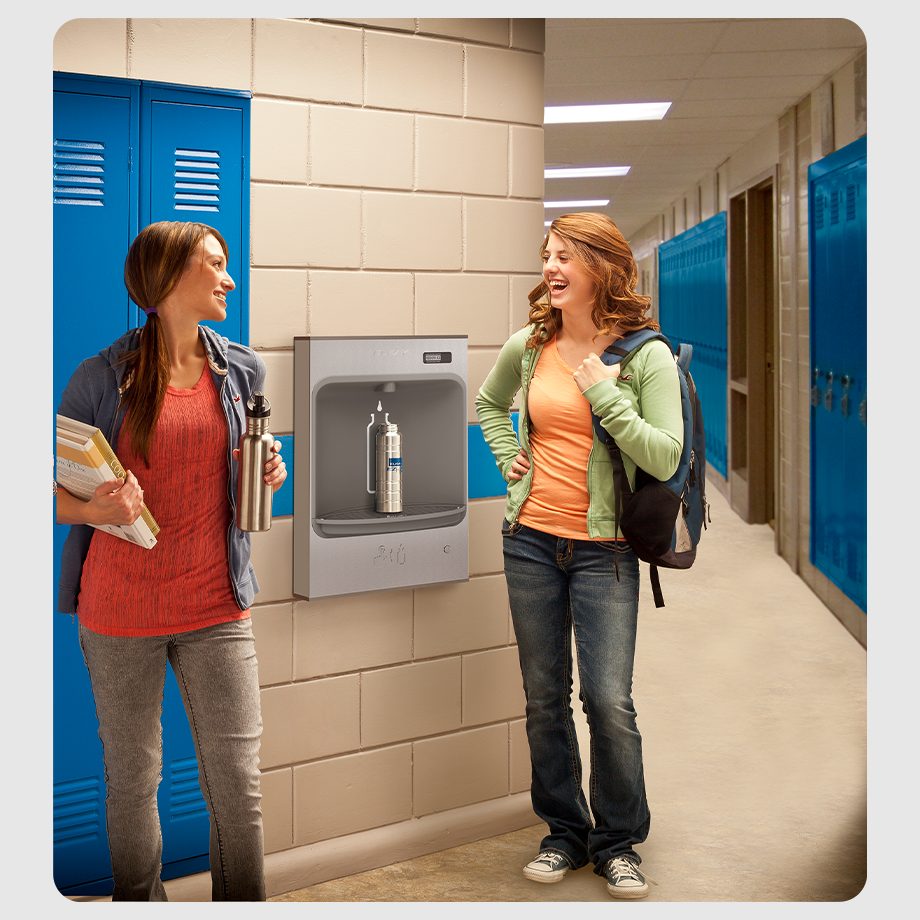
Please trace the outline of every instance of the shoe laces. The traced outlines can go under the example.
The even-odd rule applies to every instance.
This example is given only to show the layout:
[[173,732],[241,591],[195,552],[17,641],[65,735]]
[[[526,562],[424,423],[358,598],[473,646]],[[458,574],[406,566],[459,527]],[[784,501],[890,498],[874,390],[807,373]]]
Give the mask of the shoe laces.
[[544,863],[554,869],[560,865],[568,865],[568,861],[561,854],[549,851],[543,851],[534,859],[534,863]]
[[615,881],[622,879],[631,879],[639,882],[643,881],[642,876],[639,874],[637,864],[632,860],[627,857],[615,857],[610,860],[608,867],[611,872],[615,873],[616,877]]

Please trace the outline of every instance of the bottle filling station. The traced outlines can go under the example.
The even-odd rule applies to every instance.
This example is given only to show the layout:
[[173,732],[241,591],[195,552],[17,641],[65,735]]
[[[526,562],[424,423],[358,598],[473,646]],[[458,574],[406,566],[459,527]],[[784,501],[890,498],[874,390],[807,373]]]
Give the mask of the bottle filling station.
[[423,585],[468,579],[467,458],[467,340],[465,336],[437,337],[294,337],[295,464],[293,594],[310,599],[367,591]]

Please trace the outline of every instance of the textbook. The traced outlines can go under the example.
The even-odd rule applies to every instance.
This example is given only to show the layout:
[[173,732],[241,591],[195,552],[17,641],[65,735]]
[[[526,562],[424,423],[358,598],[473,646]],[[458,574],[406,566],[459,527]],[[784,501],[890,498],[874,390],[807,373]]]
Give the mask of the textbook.
[[[97,427],[57,414],[56,419],[56,482],[79,499],[89,500],[98,486],[104,482],[126,478],[126,472],[102,432]],[[155,545],[159,527],[147,507],[143,504],[140,516],[130,525],[107,524],[91,525],[105,532],[148,549]]]

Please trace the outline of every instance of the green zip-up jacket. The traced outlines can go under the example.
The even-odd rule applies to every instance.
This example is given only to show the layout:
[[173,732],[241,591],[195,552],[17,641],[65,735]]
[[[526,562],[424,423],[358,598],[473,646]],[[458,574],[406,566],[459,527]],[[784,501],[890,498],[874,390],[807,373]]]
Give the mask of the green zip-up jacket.
[[[679,382],[673,354],[664,342],[654,339],[633,356],[616,381],[602,380],[589,387],[583,394],[620,448],[630,486],[634,486],[637,465],[657,479],[667,480],[677,469],[682,447],[683,427]],[[534,330],[529,325],[512,335],[504,345],[495,364],[477,394],[475,404],[483,435],[494,455],[498,468],[508,485],[505,517],[514,523],[531,489],[533,466],[529,445],[528,388],[542,348],[526,348],[526,341]],[[592,538],[615,539],[617,535],[612,466],[608,449],[599,441],[592,428],[593,445],[588,459],[587,478],[588,495],[587,532]],[[508,481],[510,465],[522,447],[531,460],[531,468],[521,480]],[[518,391],[522,391],[518,438],[511,423],[510,408]]]

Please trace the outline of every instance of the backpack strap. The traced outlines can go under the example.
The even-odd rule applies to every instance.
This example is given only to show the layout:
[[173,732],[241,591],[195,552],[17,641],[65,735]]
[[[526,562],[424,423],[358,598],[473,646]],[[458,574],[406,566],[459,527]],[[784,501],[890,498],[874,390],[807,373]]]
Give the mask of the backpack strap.
[[[630,333],[613,343],[599,355],[602,362],[609,367],[618,364],[623,368],[631,359],[647,342],[657,339],[662,340],[671,348],[671,343],[664,335],[649,328],[645,328]],[[621,472],[623,480],[628,484],[622,465],[622,461],[619,457],[619,450],[613,439],[600,423],[600,418],[592,412],[592,421],[595,432],[600,442],[608,447],[614,460],[614,477],[615,483],[619,481]],[[619,506],[619,494],[616,502]]]
[[656,608],[660,608],[665,606],[663,595],[661,589],[657,565],[652,562],[649,566],[649,571],[652,590]]
[[[646,328],[628,334],[610,345],[600,356],[603,363],[609,366],[619,364],[623,368],[639,350],[648,342],[657,339],[665,342],[673,354],[673,348],[668,338],[652,329]],[[618,523],[622,518],[622,496],[624,490],[631,491],[620,451],[613,438],[601,425],[598,416],[592,413],[593,425],[600,441],[607,446],[610,453],[613,470],[615,505],[614,513]],[[657,566],[650,563],[649,572],[653,595],[656,608],[665,607]],[[689,347],[681,346],[681,352],[688,365],[692,351]]]
[[664,341],[673,352],[670,341],[661,333],[649,328],[644,328],[630,333],[611,344],[600,356],[602,362],[609,366],[619,363],[623,368],[638,350],[648,342],[656,339]]

